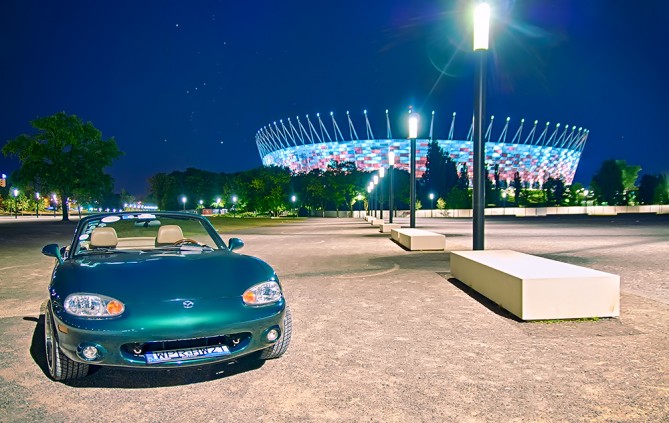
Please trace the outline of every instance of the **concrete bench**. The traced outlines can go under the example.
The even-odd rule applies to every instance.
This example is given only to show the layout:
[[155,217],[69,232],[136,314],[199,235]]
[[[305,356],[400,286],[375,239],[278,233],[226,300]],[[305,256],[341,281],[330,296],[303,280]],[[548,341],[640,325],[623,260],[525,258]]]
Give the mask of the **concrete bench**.
[[599,317],[618,317],[620,313],[620,276],[509,250],[486,250],[484,251],[452,251],[450,255],[451,273],[454,277],[523,320],[569,319]]
[[374,218],[369,221],[372,226],[380,226],[384,223],[384,219]]
[[401,228],[402,225],[401,224],[393,223],[383,223],[380,228],[380,232],[385,233],[390,233],[392,229],[397,229]]
[[391,238],[410,251],[423,250],[445,250],[445,236],[440,234],[424,230],[411,228],[400,228],[391,230]]

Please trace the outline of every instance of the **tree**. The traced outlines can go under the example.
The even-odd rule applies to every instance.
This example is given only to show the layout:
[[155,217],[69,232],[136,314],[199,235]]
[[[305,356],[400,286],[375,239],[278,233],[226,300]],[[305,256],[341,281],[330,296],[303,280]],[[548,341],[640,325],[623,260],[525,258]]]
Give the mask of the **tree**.
[[520,202],[522,190],[522,180],[520,175],[519,172],[515,172],[514,175],[512,186],[514,190],[514,200],[515,198],[516,207],[520,207]]
[[603,162],[600,168],[593,177],[591,183],[591,188],[593,192],[593,196],[598,203],[605,203],[609,205],[619,205],[621,201],[624,190],[622,175],[622,170],[615,160],[611,159]]
[[649,174],[645,174],[641,179],[638,191],[638,199],[641,204],[667,204],[669,201],[669,194],[667,177],[661,174],[655,175]]
[[638,179],[638,175],[641,170],[641,167],[637,165],[629,165],[623,160],[616,160],[616,163],[621,170],[623,189],[623,201],[628,205],[634,205],[637,192],[636,181]]
[[585,198],[585,192],[583,185],[579,183],[574,183],[566,188],[566,204],[569,206],[578,206],[583,205]]
[[[51,116],[34,120],[30,123],[38,132],[33,135],[23,134],[8,142],[2,149],[4,156],[16,156],[21,161],[21,166],[12,177],[21,184],[29,185],[41,192],[55,192],[60,198],[60,203],[64,205],[73,194],[94,197],[112,191],[113,181],[111,176],[104,173],[104,169],[124,153],[119,150],[114,137],[103,141],[101,132],[90,122],[84,123],[77,115],[67,115],[64,111]],[[67,207],[62,207],[63,222],[69,220]]]
[[436,140],[432,140],[428,146],[426,161],[426,169],[422,177],[419,185],[421,192],[420,196],[424,199],[428,198],[429,193],[433,193],[437,197],[444,197],[449,193],[453,186],[458,185],[458,175],[456,163],[445,153]]
[[566,190],[565,184],[563,178],[557,178],[549,177],[546,181],[543,186],[543,190],[545,191],[546,201],[546,205],[551,206],[557,206],[562,205],[564,198]]

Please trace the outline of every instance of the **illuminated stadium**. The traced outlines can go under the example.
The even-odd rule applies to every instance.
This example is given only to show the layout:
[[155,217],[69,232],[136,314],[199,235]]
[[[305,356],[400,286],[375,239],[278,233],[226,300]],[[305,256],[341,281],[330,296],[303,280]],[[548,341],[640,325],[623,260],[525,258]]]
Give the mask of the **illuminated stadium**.
[[[394,138],[387,109],[385,115],[386,133],[384,138],[375,138],[368,114],[365,109],[363,130],[358,132],[350,114],[346,112],[346,124],[341,128],[332,112],[324,122],[318,113],[315,119],[308,117],[276,121],[261,128],[256,135],[256,142],[262,162],[266,166],[274,165],[288,168],[295,172],[307,172],[317,168],[325,170],[331,161],[354,162],[359,170],[372,171],[381,167],[388,167],[388,151],[395,152],[395,168],[410,171],[410,141],[405,138]],[[522,179],[530,184],[541,183],[549,177],[562,178],[568,186],[572,183],[589,131],[581,127],[546,123],[540,125],[538,120],[528,124],[522,119],[514,124],[508,116],[501,124],[492,116],[485,132],[485,160],[488,165],[499,165],[500,180],[513,180],[515,172],[519,172]],[[427,150],[431,140],[435,139],[446,154],[460,166],[466,162],[470,180],[472,176],[473,142],[473,118],[460,125],[469,132],[458,132],[456,128],[456,112],[451,115],[447,137],[441,139],[439,134],[433,134],[433,129],[440,124],[432,111],[429,123],[429,137],[417,139],[416,177],[420,178],[425,170]],[[421,127],[428,128],[423,117]]]

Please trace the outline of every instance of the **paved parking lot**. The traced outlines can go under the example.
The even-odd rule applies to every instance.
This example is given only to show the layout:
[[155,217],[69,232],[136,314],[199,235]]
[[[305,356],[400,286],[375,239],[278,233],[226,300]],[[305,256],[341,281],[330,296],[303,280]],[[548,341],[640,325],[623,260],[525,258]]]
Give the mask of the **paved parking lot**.
[[[3,260],[0,266],[0,421],[9,421],[272,421],[381,421],[495,422],[534,421],[656,422],[669,420],[669,216],[640,215],[612,217],[499,218],[486,220],[486,248],[517,250],[621,275],[621,318],[581,322],[521,323],[451,279],[447,252],[407,252],[360,219],[314,219],[283,226],[248,230],[223,236],[240,236],[246,243],[243,253],[257,255],[273,265],[281,277],[294,317],[293,341],[285,357],[262,364],[249,361],[190,369],[163,371],[133,371],[103,367],[85,379],[66,384],[50,381],[43,370],[40,305],[44,299],[53,260],[39,254],[42,246],[50,242],[65,243],[73,233],[74,225],[47,219],[37,220],[0,218],[0,242]],[[446,234],[448,250],[471,249],[471,219],[419,219],[418,227]]]

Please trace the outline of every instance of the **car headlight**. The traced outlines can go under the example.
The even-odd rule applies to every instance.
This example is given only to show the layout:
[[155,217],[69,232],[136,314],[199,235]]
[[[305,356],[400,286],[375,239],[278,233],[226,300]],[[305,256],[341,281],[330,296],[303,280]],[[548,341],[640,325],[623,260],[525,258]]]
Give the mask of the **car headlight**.
[[124,312],[125,308],[123,303],[115,299],[106,296],[93,294],[78,293],[69,295],[65,300],[64,305],[65,310],[70,314],[81,317],[111,317],[120,315]]
[[257,284],[248,289],[243,293],[242,298],[245,304],[250,305],[264,305],[279,301],[282,297],[281,289],[278,283],[274,281],[269,281]]

